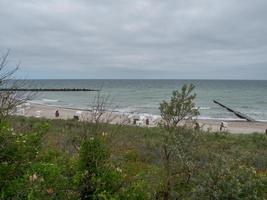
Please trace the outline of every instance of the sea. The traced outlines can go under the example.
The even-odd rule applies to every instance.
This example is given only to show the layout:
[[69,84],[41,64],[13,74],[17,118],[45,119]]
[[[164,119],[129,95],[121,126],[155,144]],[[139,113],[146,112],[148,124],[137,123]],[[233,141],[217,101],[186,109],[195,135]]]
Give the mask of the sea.
[[[256,120],[263,121],[267,121],[267,80],[27,80],[27,87],[38,88],[80,88],[101,89],[101,93],[106,99],[107,109],[112,110],[115,112],[144,114],[155,115],[159,115],[159,104],[164,100],[170,100],[173,90],[179,90],[183,84],[194,84],[196,96],[195,103],[201,115],[197,118],[204,119],[234,120],[238,119],[235,115],[213,102],[215,100],[235,110],[243,113]],[[77,109],[89,109],[98,92],[90,91],[88,92],[40,92],[34,95],[30,102],[59,107],[65,107]]]

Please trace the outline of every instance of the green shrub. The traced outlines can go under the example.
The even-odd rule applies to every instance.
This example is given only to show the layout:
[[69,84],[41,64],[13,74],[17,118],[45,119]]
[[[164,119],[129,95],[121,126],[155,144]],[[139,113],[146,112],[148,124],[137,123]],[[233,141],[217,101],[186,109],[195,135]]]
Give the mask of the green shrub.
[[264,199],[264,186],[266,183],[266,178],[257,176],[255,169],[249,167],[236,165],[235,163],[218,159],[213,163],[208,165],[206,169],[200,176],[197,180],[198,182],[196,187],[193,193],[193,199],[216,199],[220,200],[227,199],[239,200],[246,199],[252,199],[256,200],[260,199]]
[[144,181],[140,181],[133,183],[129,186],[123,189],[119,197],[123,200],[125,199],[130,200],[147,200],[152,199],[152,195],[148,192],[148,183]]
[[80,196],[82,200],[91,199],[113,199],[117,196],[116,192],[117,193],[121,186],[122,182],[122,176],[120,170],[116,170],[108,161],[110,155],[108,150],[106,146],[101,139],[97,138],[91,138],[83,143],[81,147],[80,153],[79,170],[78,190],[80,191]]
[[26,169],[30,166],[32,162],[36,157],[40,148],[41,140],[42,135],[38,133],[20,134],[17,133],[12,129],[5,123],[1,123],[0,126],[0,190],[3,196],[5,192],[5,187],[11,184],[12,181],[16,179],[21,177]]
[[49,125],[45,123],[38,123],[34,124],[35,133],[16,133],[6,122],[0,124],[0,183],[1,199],[40,199],[57,198],[65,193],[63,190],[68,182],[61,174],[63,167],[52,163],[40,161],[41,140],[43,135],[48,129]]
[[52,163],[34,163],[26,170],[25,174],[17,179],[11,181],[12,184],[10,184],[6,187],[5,194],[5,198],[20,199],[60,199],[65,199],[66,194],[66,190],[68,182],[65,177],[62,176],[60,167]]

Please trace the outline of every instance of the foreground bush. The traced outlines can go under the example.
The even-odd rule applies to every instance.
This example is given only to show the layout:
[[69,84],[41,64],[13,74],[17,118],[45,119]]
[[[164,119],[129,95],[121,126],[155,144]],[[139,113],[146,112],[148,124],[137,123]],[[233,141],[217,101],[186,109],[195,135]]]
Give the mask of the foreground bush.
[[64,173],[64,169],[63,165],[59,165],[56,163],[51,162],[53,156],[49,158],[49,156],[40,155],[41,145],[43,136],[49,127],[47,123],[36,123],[33,127],[37,132],[27,134],[17,133],[9,127],[7,123],[2,123],[0,127],[0,183],[1,199],[66,199],[65,197],[74,195],[66,193],[67,188],[71,188],[67,177]]
[[78,189],[80,193],[80,198],[84,200],[95,199],[112,199],[116,192],[120,188],[121,182],[121,176],[119,172],[118,172],[109,164],[108,159],[110,155],[108,150],[101,140],[97,138],[91,138],[83,143],[81,147],[80,153],[79,170],[80,174],[78,182]]
[[42,134],[38,132],[26,134],[16,133],[13,129],[9,127],[7,123],[1,123],[0,126],[0,190],[3,197],[11,195],[18,189],[14,186],[19,183],[24,175],[25,171],[31,166],[32,162],[36,157],[40,148],[40,142]]
[[[185,128],[178,129],[172,132],[173,140],[169,140],[167,147],[172,154],[168,168],[163,167],[166,162],[161,159],[162,153],[162,128],[144,128],[127,126],[103,125],[97,129],[92,128],[93,124],[82,123],[83,129],[79,129],[82,122],[50,120],[27,118],[14,118],[10,126],[6,124],[1,124],[0,139],[0,183],[1,189],[0,200],[12,199],[16,200],[25,199],[43,200],[48,199],[88,199],[145,200],[165,198],[166,169],[170,169],[170,178],[171,188],[168,199],[266,199],[266,151],[266,135],[225,135],[209,133],[203,133]],[[84,134],[79,132],[88,129],[88,139],[84,140]],[[72,138],[76,139],[75,146],[76,152],[68,150],[73,149]]]
[[197,180],[196,187],[192,199],[197,199],[201,200],[210,199],[216,199],[221,200],[226,199],[243,200],[241,199],[259,200],[264,199],[265,192],[267,181],[266,177],[262,177],[257,174],[254,168],[250,167],[236,165],[233,161],[226,161],[220,158],[217,158],[217,162],[208,165],[205,173],[200,174],[200,176]]
[[78,188],[77,188],[80,193],[80,199],[85,200],[94,199],[98,200],[103,199],[118,199],[141,200],[149,199],[150,195],[147,191],[147,183],[144,181],[130,181],[125,180],[125,175],[121,168],[113,166],[110,160],[110,154],[109,150],[106,145],[101,138],[96,137],[88,140],[83,143],[80,150],[79,166],[78,181]]

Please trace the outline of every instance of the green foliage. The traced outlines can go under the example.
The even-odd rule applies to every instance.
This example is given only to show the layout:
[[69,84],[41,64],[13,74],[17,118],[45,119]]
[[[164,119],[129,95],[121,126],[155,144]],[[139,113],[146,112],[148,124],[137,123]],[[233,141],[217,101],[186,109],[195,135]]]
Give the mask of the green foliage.
[[177,90],[173,91],[172,96],[169,102],[165,101],[162,102],[159,107],[162,119],[163,119],[163,124],[166,129],[168,129],[175,128],[178,124],[180,122],[185,119],[190,119],[195,116],[196,116],[200,113],[198,111],[195,107],[195,103],[193,102],[196,96],[196,94],[192,94],[193,91],[195,87],[195,86],[191,84],[189,85],[183,85],[181,91]]
[[239,166],[231,161],[227,161],[217,158],[217,162],[207,165],[207,172],[200,175],[202,178],[197,179],[198,183],[193,193],[193,199],[216,199],[220,200],[227,199],[239,200],[244,199],[255,199],[253,200],[263,199],[264,191],[264,187],[266,187],[266,177],[259,177],[256,172],[254,168],[243,166]]
[[37,132],[41,134],[44,134],[48,132],[51,126],[50,123],[46,122],[38,122],[33,124],[33,129]]
[[[177,198],[181,196],[174,191],[174,186],[183,184],[188,185],[194,169],[195,167],[194,163],[191,158],[193,153],[192,148],[192,142],[194,139],[194,135],[192,134],[192,130],[188,129],[185,127],[178,127],[178,124],[183,120],[190,120],[199,114],[198,110],[195,107],[194,100],[197,94],[192,94],[195,86],[191,84],[189,85],[183,85],[181,91],[177,90],[173,92],[172,96],[169,102],[163,101],[160,105],[160,110],[164,129],[162,133],[162,137],[160,146],[162,147],[162,157],[164,173],[163,181],[163,185],[157,194],[158,198],[161,198],[165,200]],[[176,180],[178,176],[181,180]]]
[[0,189],[3,193],[5,187],[9,185],[15,179],[22,176],[24,172],[30,165],[32,160],[34,160],[36,157],[40,148],[41,143],[40,138],[41,140],[42,135],[38,133],[20,134],[17,133],[12,129],[5,123],[0,124]]
[[13,180],[8,186],[5,191],[5,198],[20,199],[61,199],[65,198],[66,194],[67,183],[66,178],[62,176],[61,171],[61,166],[51,163],[35,163],[29,166],[24,175],[20,178]]
[[[13,117],[9,124],[1,124],[0,139],[0,180],[1,188],[0,199],[76,199],[141,199],[166,199],[166,191],[170,192],[167,199],[266,199],[266,174],[266,136],[262,134],[225,134],[203,133],[179,126],[169,131],[161,128],[145,128],[104,124],[95,129],[94,124],[72,121],[40,119],[33,118]],[[165,159],[161,159],[163,155],[165,147],[167,152]],[[75,138],[75,152],[72,142]],[[100,136],[105,131],[105,136]]]
[[[62,199],[66,197],[66,188],[70,189],[68,176],[65,176],[65,168],[60,164],[49,162],[54,159],[55,154],[45,159],[44,155],[39,156],[42,146],[41,139],[50,126],[46,123],[40,122],[32,125],[35,132],[31,133],[18,133],[11,128],[7,123],[1,123],[0,130],[0,183],[1,199]],[[71,194],[67,196],[76,196]]]
[[79,164],[80,174],[80,179],[78,185],[78,189],[80,192],[80,196],[82,200],[91,199],[114,199],[117,191],[121,188],[122,177],[120,172],[115,170],[112,166],[108,161],[110,155],[109,151],[101,139],[97,138],[91,138],[83,143],[81,147],[80,154],[80,160]]
[[80,165],[81,169],[86,169],[90,171],[88,172],[96,172],[99,167],[104,165],[109,157],[110,156],[109,151],[102,141],[98,138],[90,138],[90,139],[84,142],[81,147],[80,152]]
[[152,198],[151,194],[146,191],[150,190],[148,188],[149,183],[147,183],[144,181],[140,181],[132,184],[123,190],[119,196],[119,199],[124,200],[122,199],[133,200],[147,200],[152,199]]

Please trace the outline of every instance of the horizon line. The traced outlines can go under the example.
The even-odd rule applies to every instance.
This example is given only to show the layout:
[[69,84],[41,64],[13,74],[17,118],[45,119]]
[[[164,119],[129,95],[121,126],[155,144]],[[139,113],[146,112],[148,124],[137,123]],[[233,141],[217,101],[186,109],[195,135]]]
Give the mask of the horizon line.
[[196,81],[200,80],[215,81],[267,81],[267,79],[201,79],[191,78],[187,79],[183,78],[179,79],[167,78],[29,78],[25,79],[19,78],[18,79],[14,78],[13,80],[177,80],[192,81],[190,80]]

